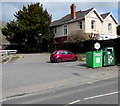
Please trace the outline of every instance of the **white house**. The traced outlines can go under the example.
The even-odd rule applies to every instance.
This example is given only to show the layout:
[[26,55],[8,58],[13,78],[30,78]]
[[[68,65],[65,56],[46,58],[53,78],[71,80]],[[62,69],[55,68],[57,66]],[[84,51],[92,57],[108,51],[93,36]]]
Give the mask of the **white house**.
[[76,5],[74,4],[72,4],[70,8],[71,8],[71,13],[58,20],[54,21],[51,23],[51,27],[55,36],[54,37],[56,42],[62,42],[67,41],[67,38],[71,31],[83,30],[85,33],[86,38],[91,39],[93,37],[99,40],[100,40],[104,39],[102,40],[117,38],[116,28],[118,23],[117,21],[111,12],[103,14],[99,14],[95,8],[91,8],[87,10],[81,10],[76,12]]

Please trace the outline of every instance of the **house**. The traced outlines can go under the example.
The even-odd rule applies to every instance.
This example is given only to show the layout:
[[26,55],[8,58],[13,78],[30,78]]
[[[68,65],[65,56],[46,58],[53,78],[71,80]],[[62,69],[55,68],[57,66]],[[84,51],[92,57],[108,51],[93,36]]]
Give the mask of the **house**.
[[5,49],[9,44],[10,46],[10,42],[6,40],[6,37],[2,34],[1,29],[6,26],[6,23],[1,21],[0,22],[0,50],[1,50]]
[[10,46],[10,42],[7,41],[4,35],[3,36],[0,30],[0,50],[1,50],[5,49],[9,44]]
[[117,21],[111,12],[103,14],[99,14],[95,8],[91,8],[87,10],[82,11],[82,10],[76,12],[76,5],[74,4],[72,4],[70,8],[71,8],[71,13],[58,20],[52,22],[50,26],[55,36],[54,37],[55,41],[58,42],[66,42],[67,40],[67,38],[71,31],[74,31],[81,30],[85,32],[85,37],[88,39],[94,38],[100,40],[112,39],[117,37],[116,28],[118,23]]

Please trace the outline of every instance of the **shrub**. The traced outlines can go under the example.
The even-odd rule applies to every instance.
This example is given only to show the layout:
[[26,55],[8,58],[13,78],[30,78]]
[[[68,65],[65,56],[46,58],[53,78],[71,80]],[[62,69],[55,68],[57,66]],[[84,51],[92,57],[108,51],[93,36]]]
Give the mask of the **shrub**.
[[67,42],[77,42],[87,40],[85,32],[81,30],[78,30],[70,32],[67,38]]

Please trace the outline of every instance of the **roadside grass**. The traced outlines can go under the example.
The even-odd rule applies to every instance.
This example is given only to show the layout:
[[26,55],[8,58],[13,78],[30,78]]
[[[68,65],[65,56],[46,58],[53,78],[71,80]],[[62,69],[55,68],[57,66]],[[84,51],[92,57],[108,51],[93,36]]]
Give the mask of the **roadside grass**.
[[2,61],[3,62],[5,62],[9,60],[9,57],[5,57],[7,58],[3,58]]
[[117,64],[117,66],[120,66],[120,64]]
[[2,58],[2,62],[10,61],[17,60],[19,58],[24,58],[24,56],[19,56],[15,54],[16,55],[5,56],[7,57]]
[[76,54],[78,57],[78,61],[86,61],[86,57],[85,54],[76,53],[78,54]]

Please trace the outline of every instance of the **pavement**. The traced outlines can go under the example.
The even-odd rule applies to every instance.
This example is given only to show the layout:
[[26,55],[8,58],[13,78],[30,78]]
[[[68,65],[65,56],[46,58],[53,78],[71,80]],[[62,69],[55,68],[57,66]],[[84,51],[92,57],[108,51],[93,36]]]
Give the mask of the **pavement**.
[[[6,84],[3,84],[3,99],[20,96],[29,94],[39,92],[43,93],[48,92],[54,89],[68,88],[69,87],[76,86],[88,83],[90,84],[91,83],[106,79],[113,78],[118,76],[118,70],[119,70],[118,66],[113,66],[97,68],[92,69],[85,66],[85,62],[78,62],[80,61],[75,62],[71,62],[55,63],[50,63],[49,59],[49,55],[51,54],[17,54],[22,57],[20,58],[15,61],[10,62],[4,65],[5,68],[11,66],[27,65],[29,69],[29,66],[35,65],[35,67],[40,65],[44,67],[45,68],[41,70],[42,74],[44,70],[45,71],[52,77],[49,77],[43,81],[42,76],[40,76],[40,70],[37,71],[39,71],[39,75],[35,77],[37,77],[38,77],[39,81],[40,82],[36,83],[32,80],[31,81],[30,76],[28,80],[27,78],[23,81],[29,80],[34,83],[24,85],[17,87],[18,86],[11,88],[13,87],[6,89],[8,88],[4,88],[4,85]],[[3,71],[6,71],[3,80],[3,82],[6,80],[5,77],[10,76],[10,72],[8,75],[8,73],[3,67]],[[16,74],[14,76],[15,76],[19,79],[20,74],[19,73],[18,78]],[[52,70],[51,73],[54,75],[50,75],[49,71]],[[32,70],[30,70],[34,73],[36,69]],[[24,72],[22,74],[22,70],[21,69],[22,76]],[[43,67],[39,67],[37,68],[41,68]],[[35,78],[34,74],[32,74],[34,76]],[[13,77],[13,76],[11,77],[12,79]],[[22,79],[21,77],[20,81]],[[11,72],[13,71],[12,69]],[[29,77],[29,72],[28,75]],[[10,80],[12,81],[11,78]],[[71,74],[72,72],[72,76]]]
[[25,95],[21,97],[11,98],[7,100],[3,101],[3,104],[61,104],[61,106],[67,106],[75,104],[108,104],[118,104],[118,93],[120,93],[120,91],[118,91],[118,78],[112,78],[110,79],[104,80],[95,82],[90,84],[90,83],[78,86],[67,88],[65,90],[65,88],[57,90],[54,90],[50,92],[44,93],[46,94],[42,94],[38,92],[37,92],[33,94]]

